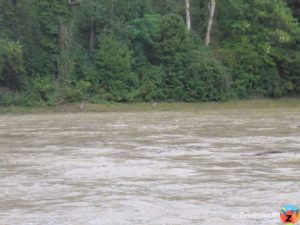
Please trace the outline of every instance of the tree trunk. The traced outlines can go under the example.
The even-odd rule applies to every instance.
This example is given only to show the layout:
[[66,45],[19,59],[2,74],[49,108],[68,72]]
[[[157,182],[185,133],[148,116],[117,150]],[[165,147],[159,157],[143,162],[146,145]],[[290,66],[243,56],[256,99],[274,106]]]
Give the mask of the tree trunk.
[[95,21],[93,21],[92,24],[90,34],[90,50],[93,50],[95,45],[95,32],[96,34],[95,29]]
[[209,17],[207,30],[205,44],[206,42],[206,46],[209,46],[211,41],[211,32],[213,24],[214,15],[216,6],[216,0],[210,0],[210,12]]
[[95,48],[96,38],[96,22],[95,18],[96,10],[96,0],[93,0],[92,4],[93,8],[92,15],[91,23],[90,34],[90,50],[93,50]]
[[185,0],[186,10],[186,16],[187,30],[190,31],[191,29],[191,23],[190,8],[190,0]]

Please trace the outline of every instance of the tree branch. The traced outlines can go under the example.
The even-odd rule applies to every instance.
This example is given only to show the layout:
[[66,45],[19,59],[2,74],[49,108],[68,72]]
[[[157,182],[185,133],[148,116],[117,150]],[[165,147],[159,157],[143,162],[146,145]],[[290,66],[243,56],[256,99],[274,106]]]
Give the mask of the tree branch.
[[71,5],[76,5],[80,3],[80,0],[68,0],[68,3]]

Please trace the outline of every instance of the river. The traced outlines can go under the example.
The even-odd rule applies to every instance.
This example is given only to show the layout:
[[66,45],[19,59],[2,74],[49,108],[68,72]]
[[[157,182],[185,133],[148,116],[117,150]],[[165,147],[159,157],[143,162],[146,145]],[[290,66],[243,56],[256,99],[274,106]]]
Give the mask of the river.
[[30,115],[0,115],[0,225],[203,225],[217,224],[222,225],[268,225],[281,224],[278,215],[281,205],[288,203],[300,204],[300,126],[300,114],[298,109],[276,109],[208,110],[201,112],[90,113]]

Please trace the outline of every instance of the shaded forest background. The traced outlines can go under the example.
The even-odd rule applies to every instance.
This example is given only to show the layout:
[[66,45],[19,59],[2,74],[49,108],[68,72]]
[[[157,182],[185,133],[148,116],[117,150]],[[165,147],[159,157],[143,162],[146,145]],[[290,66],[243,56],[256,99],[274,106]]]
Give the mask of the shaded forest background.
[[220,0],[216,2],[216,9],[213,22],[210,45],[204,44],[211,4],[209,0],[190,0],[191,30],[187,30],[185,0],[83,0],[76,2],[68,0],[0,0],[0,105],[51,105],[72,102],[86,101],[97,103],[108,101],[122,102],[145,101],[221,101],[229,99],[240,99],[266,97],[294,96],[300,94],[300,0]]

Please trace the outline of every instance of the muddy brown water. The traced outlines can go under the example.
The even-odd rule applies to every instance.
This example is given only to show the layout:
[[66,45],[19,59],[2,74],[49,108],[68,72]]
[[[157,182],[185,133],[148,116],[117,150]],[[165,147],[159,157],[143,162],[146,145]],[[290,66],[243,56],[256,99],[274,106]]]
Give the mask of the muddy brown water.
[[209,225],[213,224],[232,225],[280,224],[278,214],[281,205],[288,203],[300,204],[300,116],[298,109],[248,110],[207,111],[195,113],[163,112],[133,113],[92,113],[37,115],[0,115],[0,225],[175,225]]

